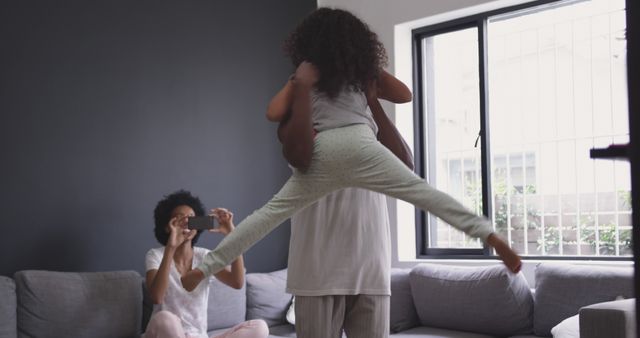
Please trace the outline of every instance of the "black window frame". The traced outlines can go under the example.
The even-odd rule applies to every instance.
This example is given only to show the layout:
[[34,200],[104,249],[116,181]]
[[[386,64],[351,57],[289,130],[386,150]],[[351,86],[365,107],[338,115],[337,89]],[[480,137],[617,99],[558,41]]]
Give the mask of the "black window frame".
[[[423,79],[423,67],[422,42],[425,38],[469,28],[477,28],[478,36],[478,51],[480,126],[479,137],[481,148],[482,209],[484,215],[488,217],[492,214],[493,201],[491,197],[491,182],[489,178],[491,153],[488,143],[490,133],[489,122],[488,96],[487,37],[487,24],[490,18],[500,15],[504,17],[510,13],[515,15],[524,10],[530,10],[536,7],[540,7],[540,11],[550,9],[544,5],[559,7],[573,4],[584,0],[538,0],[530,2],[506,7],[452,20],[421,27],[412,30],[412,59],[414,98],[413,102],[414,140],[414,152],[415,172],[425,179],[427,172],[425,166],[426,153],[425,144],[426,133],[423,127],[426,119]],[[416,257],[422,259],[496,259],[491,249],[485,244],[480,248],[429,248],[429,223],[427,213],[415,207]],[[577,256],[573,255],[553,256],[529,255],[521,257],[526,260],[588,260],[611,261],[633,261],[633,256],[626,257],[608,256]]]

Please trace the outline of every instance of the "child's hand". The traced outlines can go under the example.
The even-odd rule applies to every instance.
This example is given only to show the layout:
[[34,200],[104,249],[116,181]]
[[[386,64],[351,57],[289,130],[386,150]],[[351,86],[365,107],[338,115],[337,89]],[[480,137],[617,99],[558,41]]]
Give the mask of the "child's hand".
[[303,61],[296,70],[294,78],[294,83],[299,83],[311,87],[317,82],[319,78],[319,74],[317,69],[314,65],[307,61]]

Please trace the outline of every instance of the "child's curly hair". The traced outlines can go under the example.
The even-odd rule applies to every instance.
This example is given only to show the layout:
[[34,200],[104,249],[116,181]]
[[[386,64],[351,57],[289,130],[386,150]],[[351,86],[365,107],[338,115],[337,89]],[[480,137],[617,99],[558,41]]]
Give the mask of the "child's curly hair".
[[285,53],[291,58],[293,65],[297,68],[303,61],[307,61],[318,67],[319,75],[317,89],[330,97],[334,97],[347,86],[357,90],[365,91],[369,83],[378,77],[379,72],[387,63],[386,51],[375,33],[371,31],[367,25],[351,13],[344,10],[327,8],[319,8],[307,16],[296,28],[285,41],[284,46]]

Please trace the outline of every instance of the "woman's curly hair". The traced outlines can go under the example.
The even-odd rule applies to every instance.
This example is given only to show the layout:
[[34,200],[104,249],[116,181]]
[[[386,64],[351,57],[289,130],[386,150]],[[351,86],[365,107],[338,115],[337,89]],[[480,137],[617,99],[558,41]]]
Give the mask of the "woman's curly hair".
[[[190,192],[184,190],[180,190],[166,196],[161,200],[157,204],[154,211],[154,220],[155,224],[154,231],[155,236],[159,243],[166,246],[169,236],[166,228],[170,221],[174,209],[180,206],[187,206],[194,210],[195,216],[204,216],[205,212],[203,204],[198,197],[193,196]],[[194,246],[201,234],[205,230],[199,230],[191,242],[192,246]]]
[[307,16],[296,28],[284,42],[284,51],[291,59],[294,66],[298,67],[303,61],[307,61],[316,66],[319,72],[319,78],[316,88],[330,97],[334,97],[347,86],[357,90],[365,91],[369,83],[378,77],[379,71],[386,66],[387,58],[385,50],[375,33],[371,31],[367,25],[348,11],[328,8],[319,8]]

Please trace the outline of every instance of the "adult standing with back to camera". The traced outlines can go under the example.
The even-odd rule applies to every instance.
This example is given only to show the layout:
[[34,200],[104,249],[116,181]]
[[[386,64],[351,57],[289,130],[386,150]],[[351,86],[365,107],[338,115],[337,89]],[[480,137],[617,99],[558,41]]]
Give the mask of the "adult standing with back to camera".
[[[387,337],[389,333],[389,319],[391,248],[389,221],[386,196],[369,190],[357,188],[348,188],[331,193],[294,215],[291,220],[291,235],[288,266],[287,291],[295,296],[295,324],[298,338],[319,337],[339,337],[344,329],[348,337]],[[410,149],[384,111],[378,99],[378,89],[373,85],[366,95],[372,118],[369,125],[376,130],[379,141],[394,153],[409,168],[413,169],[413,160]],[[313,142],[304,135],[313,131],[303,129],[312,127],[306,122],[311,114],[309,105],[303,105],[287,120],[282,122],[278,129],[278,136],[285,149],[293,149],[305,142]],[[311,145],[297,148],[303,151],[284,152],[288,163],[308,163],[312,158]],[[291,95],[292,85],[290,79],[279,95]],[[404,89],[399,93],[407,99],[411,98],[410,90],[402,85]],[[393,77],[385,71],[379,75],[391,81]],[[269,109],[279,109],[275,103]]]
[[[373,191],[356,188],[348,188],[333,192],[292,216],[287,285],[287,291],[295,296],[295,322],[298,338],[340,337],[344,331],[349,338],[380,338],[389,336],[389,325],[391,246],[386,197]],[[312,107],[318,99],[312,95],[309,102],[296,95],[295,74],[271,101],[267,114],[268,120],[279,121],[278,136],[283,145],[284,156],[291,165],[303,169],[311,163],[314,149]],[[384,70],[380,70],[375,81],[369,84],[366,91],[366,99],[369,112],[363,115],[367,118],[366,124],[374,130],[378,140],[409,168],[413,170],[413,160],[410,149],[384,111],[378,99],[383,99],[397,103],[409,102],[413,98],[410,90],[400,81]],[[285,44],[290,55],[296,55],[310,37],[304,35],[315,32],[310,23],[297,28]],[[366,40],[372,34],[369,30],[344,29],[353,35],[344,38],[342,42],[352,39]],[[357,27],[346,12],[334,11],[335,18],[342,16],[342,24]],[[341,38],[335,36],[326,36],[335,43]],[[282,120],[278,120],[277,116],[288,116]],[[344,50],[349,48],[339,44]]]

